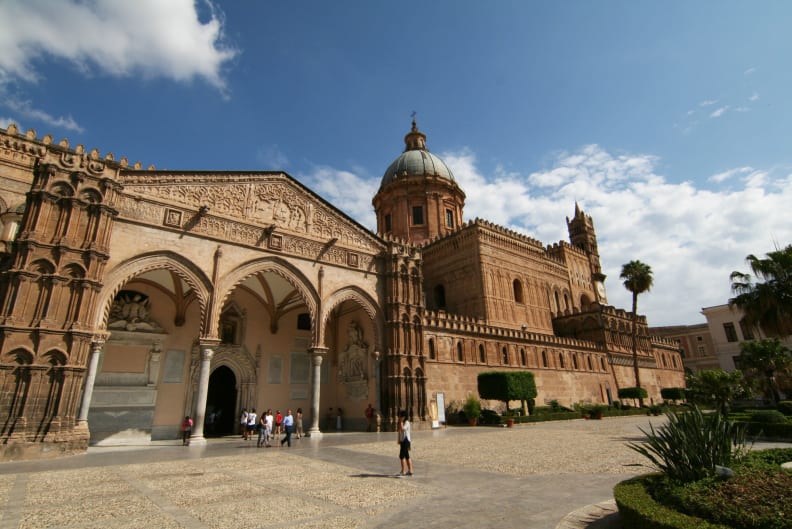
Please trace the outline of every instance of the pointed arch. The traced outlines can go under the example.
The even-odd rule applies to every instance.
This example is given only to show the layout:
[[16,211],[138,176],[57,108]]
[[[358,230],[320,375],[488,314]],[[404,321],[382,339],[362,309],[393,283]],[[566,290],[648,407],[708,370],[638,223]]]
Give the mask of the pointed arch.
[[383,316],[376,302],[367,292],[356,286],[349,286],[340,289],[332,293],[323,303],[323,308],[321,318],[321,330],[317,336],[320,344],[324,342],[324,329],[335,308],[347,301],[351,301],[357,303],[366,313],[373,323],[374,331],[375,332],[374,341],[375,350],[383,351]]
[[107,274],[104,287],[100,295],[90,321],[95,329],[101,329],[106,326],[113,300],[118,292],[132,279],[148,271],[159,269],[167,269],[189,284],[195,293],[199,304],[202,327],[207,314],[208,304],[212,288],[210,279],[203,272],[200,268],[181,255],[170,251],[161,251],[141,255],[131,258],[119,264]]
[[270,272],[277,274],[290,284],[299,292],[307,307],[310,314],[315,343],[319,343],[319,337],[323,331],[317,323],[318,315],[319,297],[313,284],[301,271],[283,259],[276,257],[267,257],[247,262],[231,271],[218,281],[215,291],[216,295],[207,318],[205,333],[209,336],[217,336],[219,320],[213,315],[218,315],[226,300],[238,285],[254,274]]

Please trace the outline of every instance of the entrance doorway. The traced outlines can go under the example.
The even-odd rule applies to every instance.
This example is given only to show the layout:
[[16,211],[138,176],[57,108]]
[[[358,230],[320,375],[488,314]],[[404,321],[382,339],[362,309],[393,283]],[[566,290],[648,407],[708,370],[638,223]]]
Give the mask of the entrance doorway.
[[220,436],[233,434],[236,422],[238,410],[236,410],[237,392],[236,378],[232,370],[225,366],[221,366],[211,373],[209,383],[207,399],[206,416],[204,431],[204,436]]

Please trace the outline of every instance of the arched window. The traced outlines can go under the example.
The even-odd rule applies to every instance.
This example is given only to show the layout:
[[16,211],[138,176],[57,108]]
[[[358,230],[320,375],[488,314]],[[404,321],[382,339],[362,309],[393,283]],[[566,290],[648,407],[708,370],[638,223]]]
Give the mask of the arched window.
[[526,353],[524,349],[523,349],[520,350],[521,363],[524,367],[527,364]]
[[514,301],[517,303],[524,303],[522,285],[519,279],[514,279],[513,283],[513,287]]
[[435,345],[434,340],[430,338],[428,343],[429,349],[429,358],[433,360],[436,358]]
[[564,309],[567,310],[570,308],[569,303],[569,299],[567,294],[565,293],[563,297],[564,299]]
[[502,349],[502,363],[505,364],[509,364],[508,352],[506,347],[504,346]]
[[543,367],[547,368],[548,366],[548,361],[546,351],[543,350],[542,353],[542,363]]
[[573,367],[576,371],[578,368],[578,359],[577,354],[575,354],[572,356],[573,362]]
[[464,357],[462,344],[461,342],[457,342],[457,358],[459,362],[460,362],[464,361]]
[[674,356],[672,356],[672,359],[673,367],[676,368],[678,367],[676,357]]
[[600,362],[602,370],[605,371],[607,370],[605,360],[604,358],[600,358]]
[[479,359],[480,363],[486,363],[486,358],[485,349],[483,344],[479,344],[478,348],[479,352]]
[[560,304],[558,292],[556,291],[554,294],[555,304],[556,312],[560,312],[561,309]]
[[588,369],[589,371],[593,371],[593,367],[591,358],[589,355],[587,358]]
[[560,368],[565,368],[565,363],[563,353],[559,353],[559,364]]

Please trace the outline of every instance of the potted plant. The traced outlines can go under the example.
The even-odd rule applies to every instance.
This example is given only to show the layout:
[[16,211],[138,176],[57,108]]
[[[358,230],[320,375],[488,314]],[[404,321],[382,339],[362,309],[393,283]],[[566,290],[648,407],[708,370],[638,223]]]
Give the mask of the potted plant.
[[472,395],[470,395],[466,400],[463,406],[463,410],[467,419],[472,426],[476,425],[477,421],[481,414],[481,407],[479,399]]

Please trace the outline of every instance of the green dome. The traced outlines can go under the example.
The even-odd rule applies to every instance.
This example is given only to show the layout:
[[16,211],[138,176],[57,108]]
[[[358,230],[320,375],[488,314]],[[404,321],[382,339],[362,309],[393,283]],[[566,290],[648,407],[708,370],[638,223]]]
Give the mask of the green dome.
[[381,183],[381,188],[403,176],[433,176],[454,181],[453,174],[446,164],[438,157],[428,151],[425,144],[425,135],[418,130],[415,121],[412,122],[412,131],[405,136],[406,150],[390,164],[383,176]]

